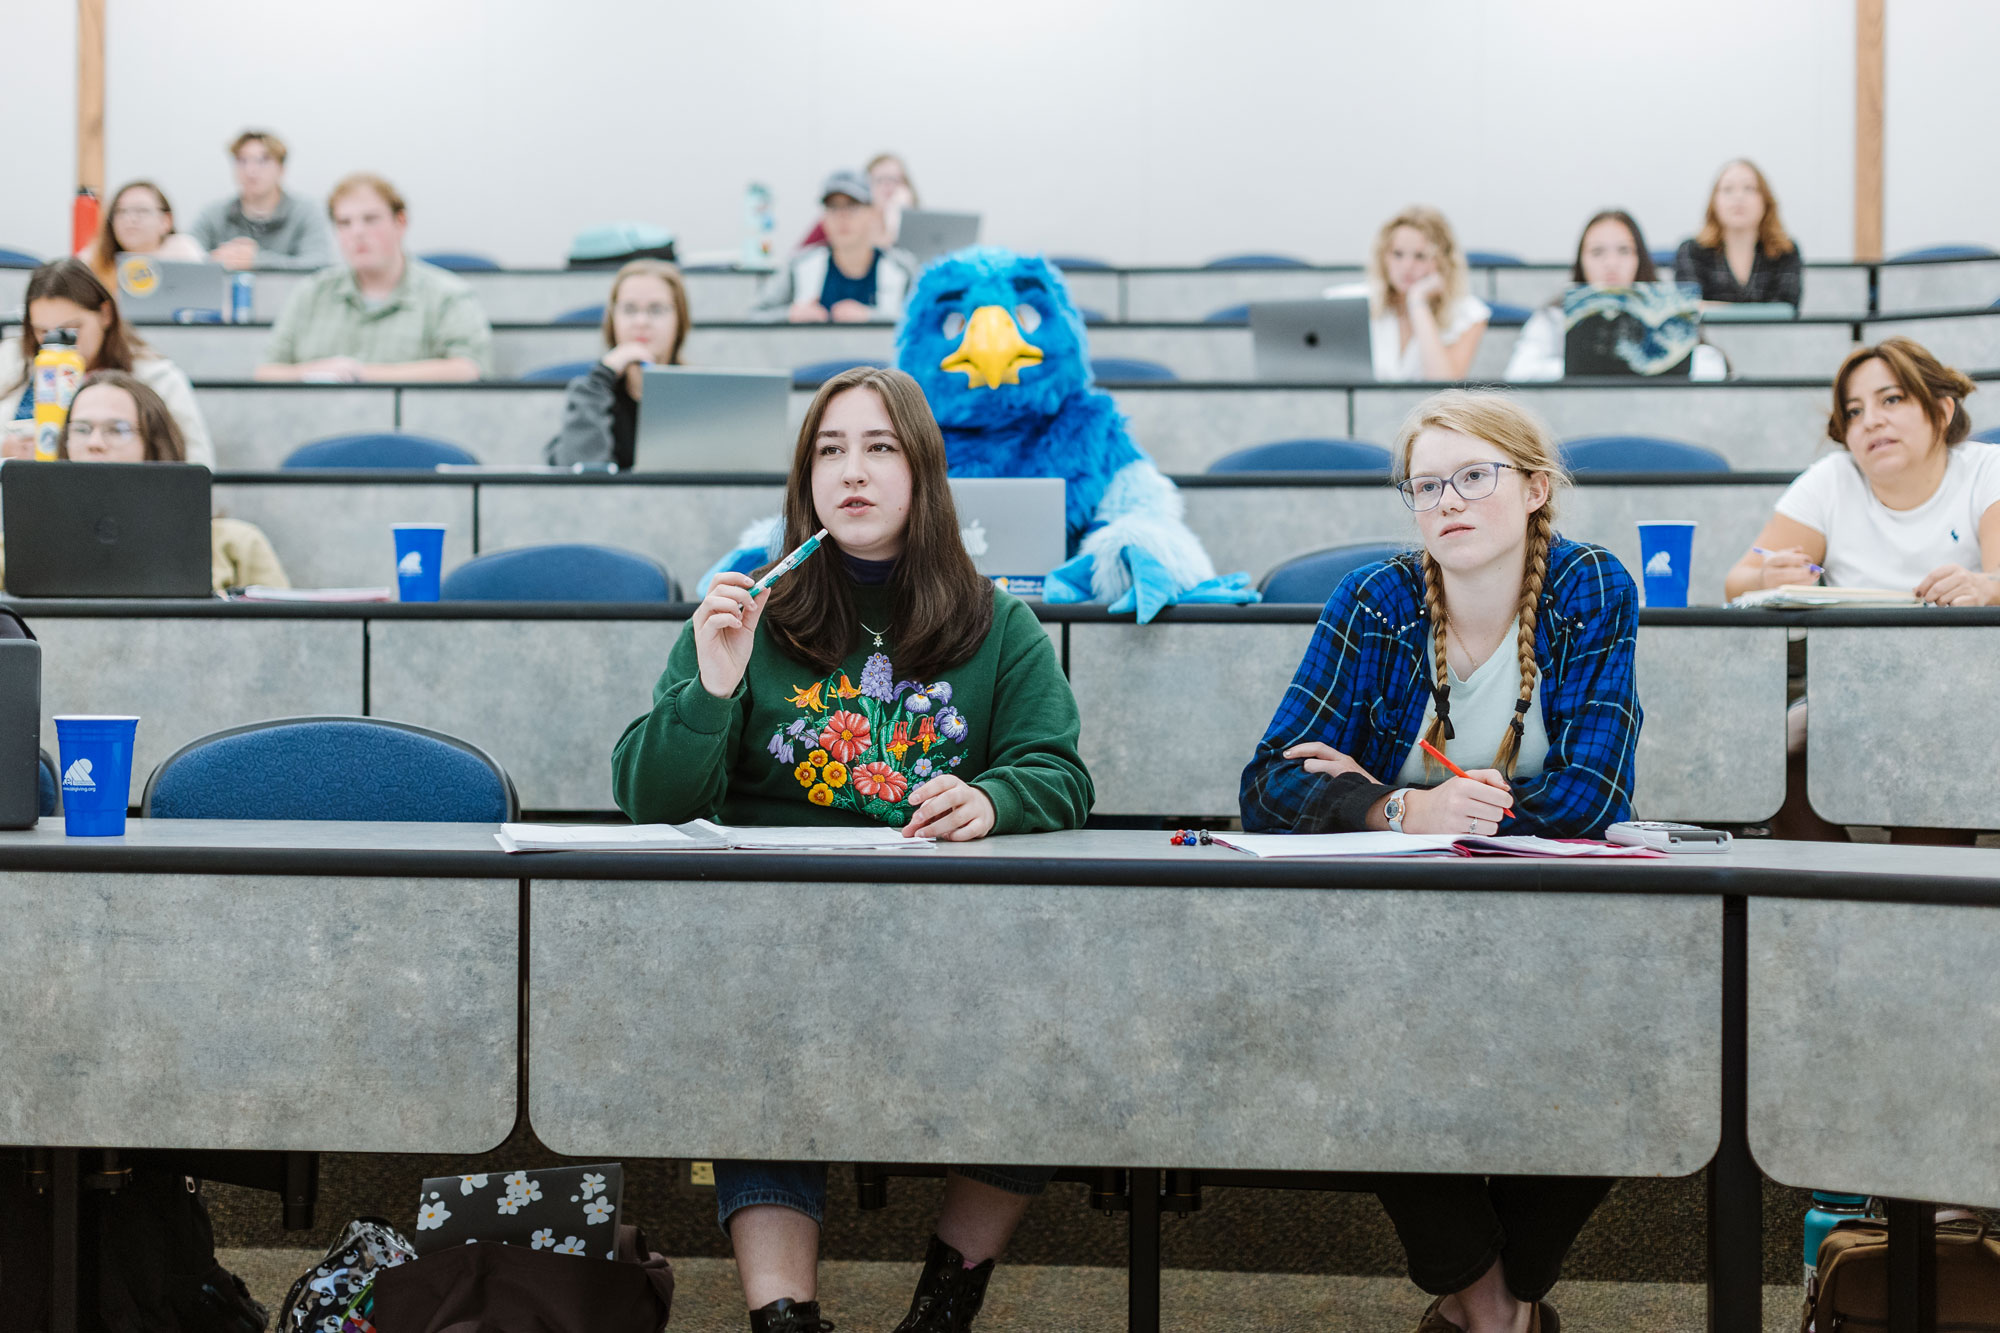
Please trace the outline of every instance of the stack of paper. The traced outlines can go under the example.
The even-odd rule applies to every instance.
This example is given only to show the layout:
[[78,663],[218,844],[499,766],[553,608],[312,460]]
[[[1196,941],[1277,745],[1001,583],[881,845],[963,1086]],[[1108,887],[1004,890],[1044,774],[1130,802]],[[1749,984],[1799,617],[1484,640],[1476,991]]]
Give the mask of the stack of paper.
[[1527,835],[1481,836],[1440,834],[1402,834],[1391,832],[1361,832],[1334,834],[1264,834],[1214,833],[1213,842],[1263,858],[1452,856],[1581,857],[1650,858],[1665,855],[1651,849],[1588,841],[1557,840]]
[[1858,607],[1892,607],[1916,605],[1919,600],[1912,591],[1868,588],[1786,584],[1773,588],[1757,589],[1736,598],[1728,605],[1744,608],[1788,609],[1835,606]]
[[907,837],[888,827],[730,827],[699,819],[680,825],[588,825],[576,826],[506,823],[495,836],[503,850],[510,853],[558,851],[760,850],[825,851],[851,850],[898,851],[935,846],[933,838]]

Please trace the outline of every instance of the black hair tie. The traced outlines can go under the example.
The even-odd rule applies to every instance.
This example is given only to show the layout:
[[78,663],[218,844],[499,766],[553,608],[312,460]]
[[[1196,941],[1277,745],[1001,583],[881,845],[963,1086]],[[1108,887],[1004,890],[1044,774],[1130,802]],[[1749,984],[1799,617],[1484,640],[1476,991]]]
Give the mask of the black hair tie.
[[1441,684],[1433,684],[1432,688],[1437,714],[1443,737],[1447,740],[1453,739],[1456,735],[1449,716],[1448,686]]
[[1522,698],[1517,700],[1514,708],[1515,715],[1508,724],[1515,734],[1517,741],[1524,738],[1525,728],[1524,719],[1532,704],[1532,698]]

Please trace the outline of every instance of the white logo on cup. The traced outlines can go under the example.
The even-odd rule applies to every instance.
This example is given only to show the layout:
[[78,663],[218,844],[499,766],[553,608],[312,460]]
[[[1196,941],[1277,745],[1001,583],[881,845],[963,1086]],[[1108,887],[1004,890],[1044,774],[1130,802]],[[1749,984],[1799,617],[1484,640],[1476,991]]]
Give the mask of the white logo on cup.
[[1644,571],[1647,576],[1654,577],[1673,577],[1673,571],[1670,555],[1666,550],[1656,552],[1647,562]]
[[423,572],[421,553],[416,550],[410,550],[399,561],[397,567],[400,576],[420,576]]
[[985,530],[982,522],[975,520],[961,531],[962,541],[968,554],[975,556],[985,555],[989,549]]
[[77,758],[65,772],[62,785],[66,789],[73,789],[94,791],[97,785],[91,775],[93,766],[89,758]]

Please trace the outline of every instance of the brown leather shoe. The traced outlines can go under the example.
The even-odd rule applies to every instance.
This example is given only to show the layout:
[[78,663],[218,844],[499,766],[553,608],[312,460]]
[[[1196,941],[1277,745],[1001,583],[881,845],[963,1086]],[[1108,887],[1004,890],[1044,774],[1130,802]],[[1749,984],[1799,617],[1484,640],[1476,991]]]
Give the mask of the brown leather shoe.
[[1445,1297],[1437,1297],[1425,1312],[1413,1333],[1464,1333],[1460,1326],[1454,1323],[1440,1313],[1440,1308]]

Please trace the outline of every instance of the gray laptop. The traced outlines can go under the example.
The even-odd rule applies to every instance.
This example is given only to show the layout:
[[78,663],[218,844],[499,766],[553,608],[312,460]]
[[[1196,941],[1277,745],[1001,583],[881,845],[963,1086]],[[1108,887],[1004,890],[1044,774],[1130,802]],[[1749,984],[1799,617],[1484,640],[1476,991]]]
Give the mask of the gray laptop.
[[1023,597],[1040,597],[1046,575],[1067,560],[1066,487],[1061,478],[950,478],[950,485],[963,539],[979,573],[993,580],[999,587]]
[[938,257],[977,244],[982,214],[925,210],[907,210],[901,215],[896,245],[923,265]]
[[32,828],[39,816],[40,778],[39,751],[41,660],[41,645],[31,639],[0,639],[0,829]]
[[143,323],[183,322],[190,318],[212,316],[226,320],[230,305],[232,272],[219,264],[193,261],[160,260],[156,256],[121,253],[117,258],[116,277],[121,315],[130,320]]
[[1374,381],[1369,302],[1365,294],[1305,300],[1252,303],[1248,309],[1256,379],[1296,383],[1364,383]]
[[700,369],[677,366],[647,366],[643,371],[643,384],[634,449],[634,472],[719,473],[789,473],[797,434],[787,423],[791,373],[782,370]]
[[212,598],[209,470],[199,465],[167,463],[95,463],[10,460],[0,465],[0,533],[5,540],[7,593],[16,597]]

